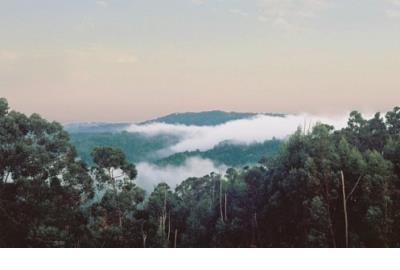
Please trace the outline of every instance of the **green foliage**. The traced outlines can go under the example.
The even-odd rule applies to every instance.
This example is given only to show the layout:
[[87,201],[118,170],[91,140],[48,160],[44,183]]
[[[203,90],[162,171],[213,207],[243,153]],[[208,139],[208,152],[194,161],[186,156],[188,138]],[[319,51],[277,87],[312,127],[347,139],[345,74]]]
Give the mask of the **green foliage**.
[[8,112],[9,109],[7,100],[4,98],[0,98],[0,117],[4,117]]
[[[142,123],[142,124],[146,124],[156,122],[160,122],[170,124],[195,125],[196,126],[213,126],[223,124],[230,121],[236,120],[245,119],[256,116],[258,114],[254,113],[226,112],[215,110],[215,111],[198,112],[176,113],[172,114]],[[284,114],[279,114],[267,113],[266,115],[277,117],[284,117]]]
[[88,164],[93,164],[91,156],[92,151],[97,147],[110,147],[120,149],[121,148],[130,162],[151,161],[155,160],[158,158],[153,154],[178,142],[178,138],[170,135],[161,135],[149,137],[141,134],[135,133],[121,132],[119,133],[71,133],[71,142],[76,148],[80,157]]
[[283,142],[279,140],[274,139],[266,141],[263,143],[257,143],[246,145],[231,144],[228,142],[222,143],[207,151],[199,151],[183,152],[175,154],[163,159],[157,160],[155,163],[162,166],[169,165],[182,165],[187,158],[192,157],[199,157],[212,160],[217,163],[235,167],[241,167],[247,165],[253,165],[260,161],[262,158],[273,157],[278,151],[282,143]]
[[[89,168],[77,158],[76,151],[69,142],[68,135],[59,124],[48,122],[35,114],[29,117],[13,111],[9,112],[7,102],[0,99],[0,246],[7,247],[343,247],[400,247],[400,148],[398,107],[386,114],[386,120],[377,113],[372,119],[366,120],[357,112],[351,113],[347,128],[335,131],[331,126],[317,124],[309,134],[304,134],[299,130],[284,143],[276,156],[262,159],[259,164],[238,169],[230,168],[224,175],[212,174],[201,177],[193,177],[184,181],[173,190],[165,183],[158,184],[147,198],[143,190],[135,185],[136,167],[123,152],[108,146],[93,146],[93,166]],[[236,149],[223,145],[222,155],[235,153]]]
[[51,123],[34,114],[29,117],[14,111],[8,112],[6,103],[3,99],[1,103],[2,111],[0,118],[0,246],[16,247],[21,246],[49,247],[54,246],[75,246],[79,238],[84,232],[84,219],[80,209],[80,204],[91,198],[93,194],[91,183],[92,182],[85,165],[77,160],[75,151],[68,141],[68,135],[59,123]]
[[190,151],[178,153],[172,155],[161,159],[158,158],[155,153],[168,147],[177,142],[178,138],[167,135],[161,135],[149,137],[135,133],[122,132],[124,133],[75,133],[71,134],[71,141],[77,149],[79,155],[87,164],[94,164],[90,153],[97,147],[109,147],[122,149],[129,161],[134,162],[149,161],[161,166],[170,165],[178,166],[183,164],[188,157],[199,157],[213,160],[214,162],[223,164],[234,167],[238,167],[255,164],[264,157],[273,157],[278,151],[283,141],[275,139],[266,141],[263,143],[256,143],[248,145],[231,144],[227,142],[222,143],[207,151]]

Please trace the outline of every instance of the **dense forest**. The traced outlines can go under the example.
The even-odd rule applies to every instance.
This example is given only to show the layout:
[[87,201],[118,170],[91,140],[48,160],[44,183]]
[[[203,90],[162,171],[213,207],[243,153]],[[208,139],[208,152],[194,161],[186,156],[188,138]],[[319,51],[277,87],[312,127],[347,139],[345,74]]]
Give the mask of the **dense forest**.
[[[170,148],[181,142],[184,137],[183,134],[169,133],[162,133],[149,135],[142,132],[133,131],[128,128],[133,124],[126,123],[72,123],[64,125],[64,129],[69,133],[70,141],[77,151],[79,157],[89,165],[93,165],[91,154],[96,147],[109,147],[118,148],[123,151],[130,162],[137,163],[144,162],[164,167],[169,165],[176,166],[182,166],[188,158],[193,157],[208,159],[218,165],[224,165],[232,167],[240,167],[256,164],[263,156],[272,157],[277,153],[279,148],[282,143],[281,139],[271,138],[265,141],[255,142],[239,143],[228,139],[222,140],[208,149],[185,151],[181,152],[171,151]],[[155,124],[183,125],[187,128],[208,127],[216,127],[239,120],[248,120],[253,119],[258,116],[270,116],[278,119],[286,117],[282,114],[264,113],[247,113],[216,111],[207,111],[205,112],[195,112],[177,113],[168,115],[143,122],[138,124],[134,124],[136,126],[143,126]]]
[[[219,125],[235,120],[239,120],[254,117],[261,114],[254,113],[242,112],[229,112],[214,110],[215,111],[193,112],[179,113],[175,113],[171,114],[141,123],[141,124],[158,123],[177,124],[184,125],[207,126],[214,126]],[[285,117],[285,114],[277,113],[262,113],[262,115],[277,117]]]
[[163,166],[168,165],[182,165],[187,158],[194,157],[199,157],[211,160],[217,164],[226,165],[232,167],[237,167],[256,164],[264,157],[272,157],[277,153],[283,141],[276,139],[268,140],[262,143],[242,144],[235,144],[228,142],[223,142],[217,145],[212,149],[204,151],[196,150],[198,151],[192,151],[180,152],[157,160],[153,163]]
[[172,165],[177,166],[182,165],[187,158],[192,157],[198,157],[212,160],[218,164],[222,164],[234,167],[255,164],[264,156],[273,156],[277,153],[282,141],[277,139],[268,140],[262,143],[244,144],[234,144],[227,142],[222,142],[209,150],[203,151],[189,151],[172,154],[165,157],[160,157],[157,153],[170,146],[179,142],[179,137],[169,134],[162,134],[150,137],[139,133],[133,133],[124,131],[115,133],[105,132],[87,132],[70,133],[70,141],[75,147],[80,158],[88,164],[92,166],[93,162],[91,155],[92,151],[97,147],[110,147],[122,149],[125,154],[128,161],[133,162],[150,162],[161,166]]
[[47,121],[36,114],[29,116],[10,110],[6,99],[0,99],[0,247],[400,247],[400,106],[382,116],[378,112],[372,119],[366,119],[358,112],[351,112],[346,129],[338,130],[324,124],[317,124],[310,130],[300,129],[282,144],[276,157],[260,159],[258,165],[239,169],[228,169],[225,175],[212,174],[199,178],[189,178],[174,189],[163,183],[158,184],[149,195],[135,184],[136,169],[121,150],[109,147],[96,147],[91,154],[93,165],[88,165],[78,157],[76,150],[69,141],[69,135],[59,123]]

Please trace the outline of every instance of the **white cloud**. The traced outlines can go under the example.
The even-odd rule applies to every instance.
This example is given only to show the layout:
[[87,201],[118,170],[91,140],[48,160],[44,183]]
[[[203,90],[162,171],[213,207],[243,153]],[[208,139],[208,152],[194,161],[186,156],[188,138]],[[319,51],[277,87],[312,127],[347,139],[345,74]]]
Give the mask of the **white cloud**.
[[191,0],[193,4],[194,3],[196,5],[202,5],[206,3],[208,1],[206,0]]
[[116,62],[119,63],[126,64],[135,63],[137,62],[137,58],[133,55],[125,54],[127,55],[122,55],[116,58]]
[[19,54],[13,51],[9,50],[0,50],[0,62],[1,60],[6,61],[13,61],[19,58]]
[[108,7],[108,2],[104,1],[96,1],[96,4],[101,7],[105,8]]
[[231,9],[228,11],[232,14],[234,14],[239,16],[246,17],[250,15],[246,12],[240,9]]
[[261,15],[257,17],[257,20],[261,22],[267,22],[268,20],[269,19],[264,16],[261,16]]
[[299,126],[303,126],[305,121],[307,126],[317,122],[321,122],[333,125],[337,128],[345,127],[346,123],[346,117],[334,118],[327,118],[308,115],[290,115],[283,118],[263,115],[259,115],[253,118],[232,121],[216,126],[198,126],[176,125],[161,123],[153,123],[145,125],[139,125],[133,124],[126,130],[132,132],[136,132],[152,136],[160,134],[171,134],[179,137],[180,141],[164,151],[168,154],[186,151],[200,150],[204,151],[212,148],[218,144],[225,141],[231,141],[232,143],[243,144],[259,143],[274,138],[285,138],[296,131]]
[[400,0],[387,0],[388,6],[385,11],[386,16],[389,18],[395,19],[400,18]]
[[94,45],[89,47],[69,50],[65,51],[65,55],[69,58],[67,59],[76,60],[82,62],[100,62],[105,63],[126,64],[130,64],[137,63],[138,59],[134,52],[130,50],[121,50],[109,48],[106,48]]
[[223,174],[227,171],[227,167],[222,165],[217,167],[211,160],[193,157],[187,159],[183,165],[179,166],[171,166],[171,165],[163,167],[147,163],[137,163],[138,176],[136,182],[138,185],[148,191],[153,190],[154,186],[161,182],[166,182],[173,189],[183,181],[190,177],[201,177],[214,172],[218,174]]
[[289,29],[299,24],[317,17],[320,13],[328,8],[331,0],[262,0],[260,5],[262,14],[258,17],[258,21],[269,22],[273,25],[284,28]]

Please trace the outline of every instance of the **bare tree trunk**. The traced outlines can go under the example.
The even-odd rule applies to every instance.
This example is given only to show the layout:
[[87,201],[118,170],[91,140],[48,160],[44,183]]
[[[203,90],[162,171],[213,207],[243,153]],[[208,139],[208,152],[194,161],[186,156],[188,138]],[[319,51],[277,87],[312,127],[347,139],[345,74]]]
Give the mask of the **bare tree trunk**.
[[142,232],[143,246],[143,248],[147,248],[146,247],[147,234],[143,232]]
[[219,196],[220,212],[220,217],[222,221],[223,223],[224,221],[223,211],[222,202],[222,180],[220,180],[220,191]]
[[177,246],[177,239],[178,231],[179,230],[175,229],[174,244],[174,248],[178,247]]
[[142,238],[143,244],[143,248],[147,248],[146,247],[147,234],[144,232],[143,227],[144,224],[142,222],[141,227]]
[[357,181],[349,194],[347,195],[346,200],[346,201],[349,200],[349,199],[356,189],[359,184],[361,179],[362,179],[362,175],[360,175]]
[[109,170],[109,175],[112,181],[113,188],[116,202],[118,210],[118,222],[120,229],[122,226],[122,213],[120,205],[118,201],[117,194],[116,182],[116,178],[114,176],[114,171],[111,167]]
[[227,215],[227,195],[225,191],[225,197],[224,195],[225,203],[224,208],[225,212],[224,210],[224,216],[226,222],[228,220]]
[[325,193],[325,198],[327,206],[328,216],[329,229],[331,237],[333,248],[336,248],[336,243],[335,236],[333,228],[333,224],[331,214],[330,202],[329,197],[329,192],[326,179],[324,179]]
[[119,220],[119,227],[122,227],[122,215],[121,210],[118,210]]
[[330,211],[328,206],[328,215],[329,229],[331,236],[333,248],[336,248],[336,244],[335,235],[334,233],[332,221]]
[[257,247],[258,241],[257,242],[258,232],[258,225],[257,214],[258,213],[254,212],[251,225],[252,232],[251,233],[251,242],[250,246],[253,247]]
[[168,219],[169,223],[168,221],[168,226],[167,241],[168,245],[169,245],[170,237],[171,225],[170,214],[169,212]]
[[347,207],[345,187],[345,181],[343,171],[341,171],[342,188],[343,202],[344,215],[345,223],[345,247],[348,248],[348,224]]
[[5,178],[3,182],[6,183],[8,182],[8,180],[10,173],[8,170],[7,173],[5,176]]
[[212,191],[211,196],[211,201],[209,206],[209,210],[211,211],[214,204],[215,198],[214,199],[215,195],[215,181],[216,180],[212,179],[212,186],[211,193]]

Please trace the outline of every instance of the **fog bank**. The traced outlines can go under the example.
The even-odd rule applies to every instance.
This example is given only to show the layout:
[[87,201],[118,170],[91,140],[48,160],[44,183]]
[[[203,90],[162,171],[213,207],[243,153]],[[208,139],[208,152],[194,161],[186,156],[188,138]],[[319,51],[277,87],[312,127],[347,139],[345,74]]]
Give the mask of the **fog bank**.
[[264,115],[258,115],[252,118],[231,121],[217,126],[196,126],[180,125],[161,123],[152,123],[144,125],[131,124],[126,131],[141,133],[149,136],[153,136],[161,134],[169,134],[177,136],[181,138],[179,142],[165,150],[171,153],[199,150],[204,151],[211,149],[218,144],[224,141],[230,141],[237,144],[243,144],[260,143],[273,138],[283,139],[292,134],[300,127],[306,127],[307,129],[319,122],[332,125],[338,129],[346,126],[347,120],[347,116],[333,117],[329,118],[303,114],[301,115],[289,115],[285,117],[276,117]]
[[200,177],[204,176],[213,172],[220,174],[224,174],[228,168],[222,165],[216,166],[211,160],[198,158],[196,157],[192,157],[187,159],[183,165],[179,166],[174,166],[170,165],[166,166],[159,166],[152,164],[143,162],[137,164],[138,175],[136,181],[137,185],[143,188],[148,192],[151,192],[156,185],[161,182],[165,182],[173,189],[183,181],[190,177]]

